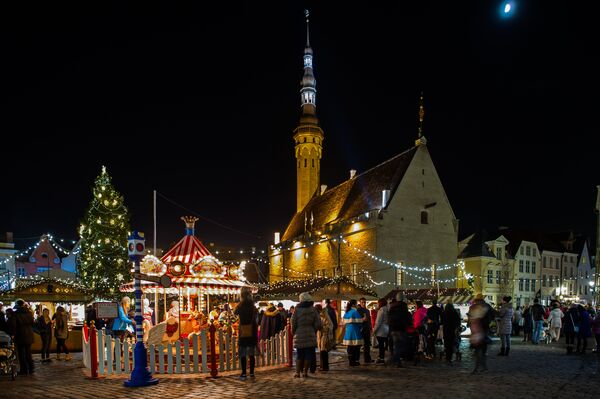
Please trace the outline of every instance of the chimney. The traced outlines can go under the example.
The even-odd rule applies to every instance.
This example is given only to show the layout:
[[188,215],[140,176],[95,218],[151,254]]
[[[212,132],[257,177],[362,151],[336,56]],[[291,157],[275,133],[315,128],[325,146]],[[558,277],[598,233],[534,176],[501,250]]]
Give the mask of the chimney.
[[390,190],[382,190],[382,202],[381,207],[383,210],[386,206],[389,200],[390,194]]
[[352,169],[350,171],[350,179],[353,179],[354,178],[356,174],[356,170]]
[[280,243],[280,232],[275,232],[274,235],[274,244],[276,245]]
[[320,195],[324,195],[323,194],[326,190],[327,189],[327,185],[321,185],[320,188]]
[[6,232],[6,243],[13,243],[13,232]]

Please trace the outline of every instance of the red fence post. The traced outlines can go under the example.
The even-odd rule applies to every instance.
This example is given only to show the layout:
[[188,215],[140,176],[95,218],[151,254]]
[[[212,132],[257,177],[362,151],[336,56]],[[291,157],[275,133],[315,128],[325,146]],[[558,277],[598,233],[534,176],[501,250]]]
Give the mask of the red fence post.
[[216,361],[216,348],[215,335],[216,329],[214,325],[214,322],[211,322],[209,329],[210,339],[211,360],[210,358],[211,365],[211,369],[210,373],[211,377],[215,378],[218,374],[218,371]]
[[90,363],[91,375],[88,379],[96,379],[105,378],[98,375],[98,354],[97,335],[97,331],[95,327],[95,322],[92,320],[90,323],[89,331],[87,332],[90,345]]
[[287,330],[288,358],[288,367],[292,368],[293,366],[293,337],[292,333],[291,322],[288,322],[287,326]]

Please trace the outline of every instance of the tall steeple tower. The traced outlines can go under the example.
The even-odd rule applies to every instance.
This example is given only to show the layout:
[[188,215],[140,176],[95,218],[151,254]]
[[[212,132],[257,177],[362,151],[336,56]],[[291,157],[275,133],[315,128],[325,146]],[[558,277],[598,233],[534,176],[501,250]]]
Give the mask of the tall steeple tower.
[[313,52],[310,46],[309,33],[309,12],[305,9],[307,35],[303,58],[304,70],[300,91],[301,101],[301,115],[299,125],[294,131],[295,151],[297,175],[297,212],[301,212],[320,186],[320,160],[322,156],[322,143],[324,138],[323,131],[320,127],[316,113],[316,81],[313,72]]

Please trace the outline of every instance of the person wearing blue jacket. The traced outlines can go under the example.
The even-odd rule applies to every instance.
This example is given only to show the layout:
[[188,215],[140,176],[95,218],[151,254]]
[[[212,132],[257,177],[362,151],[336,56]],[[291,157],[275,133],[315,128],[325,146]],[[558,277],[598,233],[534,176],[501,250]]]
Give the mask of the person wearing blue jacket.
[[126,296],[122,298],[121,303],[118,307],[118,317],[114,319],[112,329],[114,336],[119,338],[122,342],[126,335],[126,329],[128,325],[135,326],[135,321],[127,317],[128,312],[130,307],[130,298]]

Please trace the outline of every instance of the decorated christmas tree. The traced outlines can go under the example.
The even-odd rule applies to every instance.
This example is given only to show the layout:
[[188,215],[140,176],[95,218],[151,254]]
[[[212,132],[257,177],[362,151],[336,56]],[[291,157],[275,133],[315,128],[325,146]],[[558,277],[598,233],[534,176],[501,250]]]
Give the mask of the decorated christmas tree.
[[112,187],[111,178],[103,165],[101,174],[96,178],[95,183],[92,189],[93,198],[82,222],[79,231],[82,240],[80,253],[78,259],[78,272],[85,285],[99,297],[111,298],[118,294],[119,285],[129,278],[131,265],[128,260],[127,245],[127,240],[129,229],[129,218],[127,209],[124,205],[123,197]]

